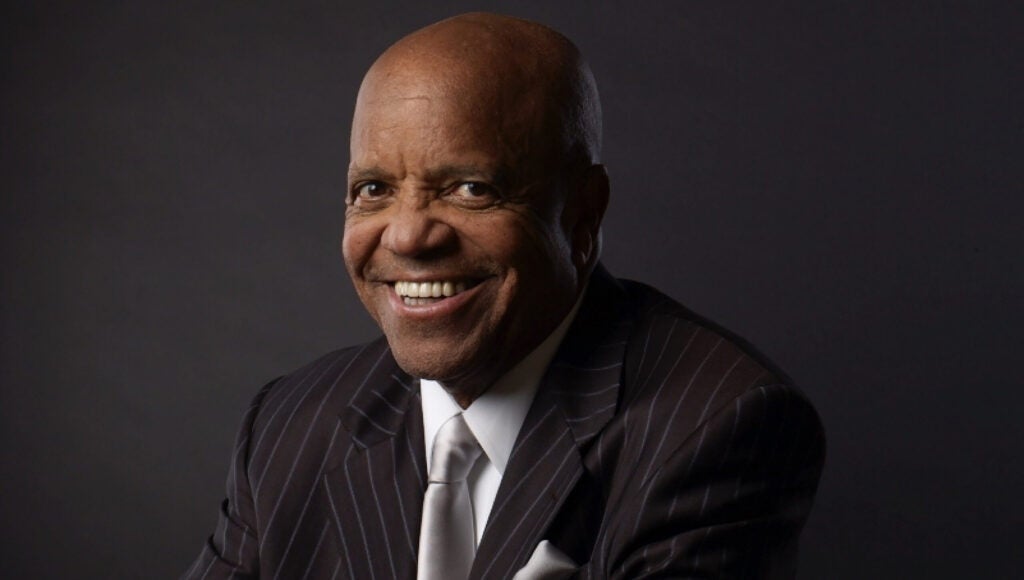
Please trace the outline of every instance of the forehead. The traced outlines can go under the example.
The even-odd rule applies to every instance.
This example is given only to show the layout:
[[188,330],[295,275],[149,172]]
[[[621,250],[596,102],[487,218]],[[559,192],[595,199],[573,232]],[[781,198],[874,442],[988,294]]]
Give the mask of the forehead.
[[529,88],[517,89],[492,77],[427,69],[394,69],[369,75],[360,90],[352,126],[351,145],[352,165],[357,166],[385,162],[399,157],[406,162],[451,162],[450,156],[485,158],[494,163],[509,165],[529,164],[544,142],[543,100],[531,94]]
[[501,117],[489,102],[473,102],[465,95],[439,87],[414,87],[406,91],[376,91],[361,97],[357,103],[352,130],[352,146],[365,144],[399,135],[405,138],[436,135],[440,137],[483,140],[494,135],[494,126]]

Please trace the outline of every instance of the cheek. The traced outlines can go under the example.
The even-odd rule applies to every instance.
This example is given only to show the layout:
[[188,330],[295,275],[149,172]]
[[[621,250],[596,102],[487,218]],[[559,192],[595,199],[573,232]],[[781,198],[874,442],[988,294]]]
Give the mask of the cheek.
[[491,223],[488,228],[477,230],[474,238],[490,260],[500,265],[506,272],[505,301],[514,300],[513,296],[530,295],[543,296],[547,293],[558,293],[563,285],[572,281],[566,270],[571,267],[569,245],[558,229],[549,227],[538,220],[520,218],[499,223]]
[[545,222],[534,216],[529,217],[533,219],[525,219],[515,231],[517,237],[512,250],[518,254],[519,260],[532,269],[544,271],[560,269],[570,254],[570,246],[560,227],[556,225]]
[[501,269],[516,268],[520,266],[524,256],[532,252],[534,243],[527,231],[529,226],[514,216],[502,215],[498,214],[485,216],[478,215],[464,216],[449,221],[449,225],[457,232],[462,242],[462,251],[466,257],[477,257],[485,259]]
[[372,252],[375,245],[374,240],[373,230],[365,224],[346,222],[342,240],[342,254],[347,268],[354,279],[361,277],[361,273]]

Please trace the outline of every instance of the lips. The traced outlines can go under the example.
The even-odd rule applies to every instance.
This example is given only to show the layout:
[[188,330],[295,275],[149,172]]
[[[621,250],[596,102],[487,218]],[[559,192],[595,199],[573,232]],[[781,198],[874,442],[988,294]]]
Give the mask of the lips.
[[433,304],[445,299],[458,295],[475,286],[479,281],[463,280],[406,281],[399,280],[393,283],[393,287],[396,294],[406,306],[423,306]]

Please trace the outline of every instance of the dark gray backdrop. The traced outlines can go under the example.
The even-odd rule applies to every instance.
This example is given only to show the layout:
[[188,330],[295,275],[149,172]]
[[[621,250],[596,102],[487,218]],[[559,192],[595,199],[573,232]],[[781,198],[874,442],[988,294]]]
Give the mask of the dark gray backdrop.
[[[615,274],[646,280],[752,340],[793,375],[817,404],[829,432],[829,460],[803,544],[802,578],[1009,577],[1020,568],[1022,461],[1022,150],[1020,8],[975,2],[803,2],[554,3],[487,3],[489,9],[541,20],[571,36],[588,56],[601,89],[605,112],[605,157],[613,182],[604,261]],[[2,44],[2,341],[0,345],[0,576],[12,578],[153,578],[174,576],[188,564],[213,526],[234,431],[249,398],[264,382],[330,349],[368,339],[375,330],[351,291],[339,255],[350,108],[362,73],[379,51],[408,31],[481,3],[362,2],[210,2],[6,3]]]

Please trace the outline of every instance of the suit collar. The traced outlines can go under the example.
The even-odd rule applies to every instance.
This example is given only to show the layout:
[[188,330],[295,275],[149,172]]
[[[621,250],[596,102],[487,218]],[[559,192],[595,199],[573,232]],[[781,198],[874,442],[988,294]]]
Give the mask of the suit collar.
[[579,314],[548,371],[544,383],[553,396],[555,405],[560,409],[578,447],[584,448],[614,415],[619,401],[619,390],[625,355],[626,342],[634,322],[626,307],[625,290],[599,263],[590,280],[588,291]]
[[418,389],[417,380],[406,373],[398,366],[383,336],[367,345],[365,352],[358,357],[365,369],[360,369],[362,377],[341,413],[342,425],[348,430],[353,440],[362,448],[370,447],[397,434],[401,429],[407,413],[414,404],[418,407]]
[[385,569],[396,578],[413,578],[416,572],[416,549],[423,494],[426,486],[422,418],[417,381],[398,368],[384,337],[368,344],[354,359],[353,368],[337,381],[347,381],[345,392],[352,393],[337,419],[349,435],[349,442],[333,448],[331,465],[321,480],[319,499],[332,516],[335,548],[346,563],[349,577],[371,577]]
[[593,274],[581,309],[546,374],[518,437],[475,559],[471,578],[509,577],[524,565],[579,479],[586,470],[582,460],[583,452],[614,415],[618,404],[620,382],[626,342],[632,323],[626,311],[623,288],[599,265]]

